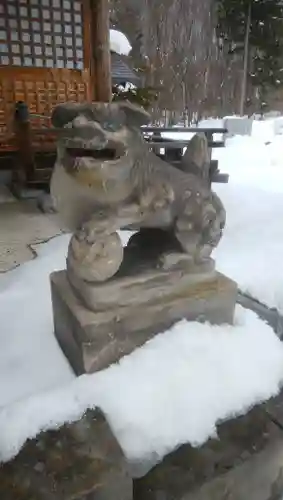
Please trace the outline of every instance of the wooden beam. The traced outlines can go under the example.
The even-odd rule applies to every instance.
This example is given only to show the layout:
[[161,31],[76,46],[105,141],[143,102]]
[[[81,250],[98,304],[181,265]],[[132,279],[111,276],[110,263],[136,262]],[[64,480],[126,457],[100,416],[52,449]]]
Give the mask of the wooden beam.
[[91,43],[92,61],[94,84],[94,100],[102,102],[110,102],[112,94],[111,75],[111,61],[110,48],[109,31],[110,27],[109,16],[109,0],[90,0],[91,28]]

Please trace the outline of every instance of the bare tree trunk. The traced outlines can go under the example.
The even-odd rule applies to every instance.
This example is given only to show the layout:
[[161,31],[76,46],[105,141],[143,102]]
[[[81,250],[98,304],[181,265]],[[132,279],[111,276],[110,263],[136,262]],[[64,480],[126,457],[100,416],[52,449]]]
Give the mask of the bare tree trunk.
[[252,0],[250,0],[249,6],[248,9],[246,25],[245,41],[244,48],[244,55],[243,74],[241,90],[240,102],[240,106],[239,111],[240,115],[243,115],[245,110],[245,106],[247,86],[248,60],[249,62],[249,40],[250,36],[251,18],[251,14]]
[[[237,86],[238,93],[234,94],[234,66],[230,71],[228,63],[219,49],[215,28],[217,20],[215,4],[215,0],[110,0],[112,7],[112,18],[115,22],[129,37],[133,48],[138,44],[137,54],[141,53],[143,59],[142,64],[137,63],[137,67],[144,67],[145,85],[156,88],[158,92],[158,98],[153,107],[156,118],[164,110],[181,115],[186,107],[186,120],[190,121],[193,114],[197,113],[199,118],[206,113],[211,113],[213,109],[220,114],[226,105],[228,113],[233,105],[233,112],[239,108],[239,64],[236,68]],[[227,65],[231,76],[228,82],[220,73],[227,74]],[[221,81],[225,81],[225,89],[220,87]],[[135,55],[133,59],[136,65]]]

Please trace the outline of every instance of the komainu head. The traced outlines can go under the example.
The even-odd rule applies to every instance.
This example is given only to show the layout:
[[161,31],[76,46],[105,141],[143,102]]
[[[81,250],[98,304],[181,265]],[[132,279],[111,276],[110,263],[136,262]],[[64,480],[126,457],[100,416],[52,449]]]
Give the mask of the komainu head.
[[105,163],[109,167],[120,166],[130,154],[130,150],[134,145],[136,139],[141,136],[140,127],[150,122],[150,115],[142,108],[128,102],[124,101],[119,103],[66,103],[58,105],[54,110],[51,120],[53,126],[60,130],[59,149],[60,159],[67,171],[72,174],[81,169],[100,169]]

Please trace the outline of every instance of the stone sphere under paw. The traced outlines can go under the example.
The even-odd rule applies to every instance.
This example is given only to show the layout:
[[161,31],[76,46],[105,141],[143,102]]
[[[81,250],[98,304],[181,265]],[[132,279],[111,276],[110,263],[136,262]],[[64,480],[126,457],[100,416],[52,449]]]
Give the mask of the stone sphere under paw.
[[91,282],[103,282],[114,276],[119,269],[123,259],[123,246],[118,233],[112,233],[112,234],[100,236],[96,241],[90,243],[85,239],[80,239],[74,234],[70,241],[67,259],[67,271],[76,277],[84,281]]

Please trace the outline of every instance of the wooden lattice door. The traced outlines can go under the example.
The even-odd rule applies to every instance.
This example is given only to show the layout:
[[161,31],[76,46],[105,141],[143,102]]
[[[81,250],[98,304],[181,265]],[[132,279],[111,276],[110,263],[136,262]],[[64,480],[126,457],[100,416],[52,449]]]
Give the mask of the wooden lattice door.
[[30,112],[49,116],[52,109],[58,102],[63,102],[67,100],[81,101],[90,99],[92,94],[92,84],[90,76],[90,54],[89,19],[88,2],[83,0],[1,0],[0,7],[0,151],[13,149],[13,142],[8,140],[16,101],[23,101],[28,104]]

